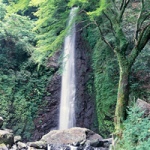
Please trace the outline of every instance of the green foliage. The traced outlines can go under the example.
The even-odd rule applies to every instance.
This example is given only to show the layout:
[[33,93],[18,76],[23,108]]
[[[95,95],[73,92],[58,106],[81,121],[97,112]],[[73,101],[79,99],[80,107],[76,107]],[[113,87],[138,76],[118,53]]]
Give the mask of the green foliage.
[[[97,23],[97,26],[95,23],[91,24],[89,24],[88,30],[84,32],[86,32],[85,36],[89,42],[90,46],[94,50],[93,57],[94,79],[95,92],[97,109],[97,114],[99,125],[99,131],[106,136],[107,135],[111,132],[113,131],[113,123],[114,113],[116,102],[117,96],[117,92],[119,76],[119,69],[117,59],[114,55],[114,54],[105,42],[101,40],[105,40],[103,38],[112,46],[112,48],[118,45],[121,48],[125,47],[127,42],[123,33],[125,29],[120,26],[116,25],[117,13],[115,17],[114,18],[113,13],[116,14],[115,10],[110,11],[110,5],[108,5],[108,4],[112,4],[112,6],[111,10],[114,6],[109,0],[108,2],[107,5],[102,5],[107,7],[106,11],[104,8],[102,15],[101,14],[98,10],[93,8],[92,10],[88,9],[88,12],[91,12],[91,17],[93,17]],[[143,80],[135,79],[135,75],[138,74],[138,72],[137,68],[138,68],[142,69],[142,72],[148,77],[148,72],[149,69],[147,69],[149,60],[148,58],[147,51],[144,52],[146,53],[141,53],[140,59],[137,59],[137,60],[134,67],[134,71],[132,71],[132,75],[134,75],[130,79],[131,86],[130,97],[135,98],[141,97],[141,96],[148,99],[148,89],[143,89],[144,85],[146,85]],[[114,27],[117,33],[117,37],[115,37],[113,31],[112,27]],[[100,9],[100,5],[95,5],[93,6],[97,7],[99,10]],[[132,33],[130,31],[130,35],[126,36],[131,37]],[[144,65],[142,64],[143,62],[143,58],[145,61]],[[131,51],[131,47],[129,47],[129,50],[126,51]],[[112,21],[112,26],[110,25],[110,21]],[[125,31],[126,35],[129,33]],[[142,67],[146,67],[145,69],[143,68],[143,70]],[[104,11],[106,15],[108,16],[104,15]],[[145,81],[148,81],[148,78]],[[87,19],[84,18],[86,21]],[[100,26],[100,31],[99,29]],[[148,84],[147,85],[149,87]]]
[[97,9],[91,12],[86,13],[92,18],[96,17],[101,15],[104,10],[108,7],[108,4],[106,0],[100,0],[99,3],[99,5]]
[[35,26],[34,31],[36,31],[38,33],[36,37],[37,43],[36,42],[37,47],[35,51],[34,50],[33,55],[32,59],[37,63],[40,64],[44,63],[42,62],[54,53],[54,52],[62,47],[63,40],[65,36],[67,33],[66,25],[68,17],[68,15],[70,11],[67,6],[67,2],[65,2],[61,0],[53,1],[55,0],[45,0],[39,1],[31,0],[14,0],[8,8],[8,10],[10,14],[13,12],[18,12],[19,10],[23,11],[30,6],[34,7],[38,7],[37,11],[33,14],[37,17],[38,17],[37,21],[35,22]]
[[69,7],[72,7],[76,5],[76,6],[80,6],[87,5],[89,3],[88,0],[70,0],[68,4]]
[[[39,8],[37,12],[35,14],[38,18],[38,20],[36,22],[36,26],[34,29],[38,34],[38,36],[36,37],[38,41],[37,43],[37,47],[38,47],[33,55],[33,56],[36,60],[36,62],[41,63],[43,59],[53,54],[54,52],[62,47],[63,40],[67,32],[66,26],[69,13],[70,9],[69,12],[67,8],[67,3],[60,0],[56,1],[51,1],[47,0],[42,3],[39,3]],[[37,2],[32,1],[32,5],[37,5]],[[40,54],[40,58],[39,56]]]
[[0,90],[1,94],[0,99],[1,99],[0,104],[0,116],[4,116],[5,122],[4,127],[10,128],[14,130],[15,134],[19,134],[23,136],[23,138],[29,139],[34,128],[34,118],[36,117],[39,107],[42,108],[47,103],[43,101],[43,99],[47,92],[46,93],[46,88],[45,88],[50,78],[51,74],[52,74],[50,70],[46,69],[45,68],[44,66],[40,68],[44,68],[38,72],[37,72],[35,64],[27,62],[21,66],[20,70],[16,71],[10,70],[8,70],[6,74],[5,70],[2,70],[1,74]]
[[[5,53],[8,49],[11,49],[11,54],[7,54],[10,55],[7,57],[11,58],[14,57],[19,58],[21,55],[23,56],[22,52],[23,53],[27,52],[31,53],[34,49],[33,45],[35,41],[34,38],[36,34],[34,33],[36,32],[32,32],[32,28],[34,27],[33,21],[32,21],[27,17],[22,16],[15,14],[13,14],[9,16],[4,18],[0,23],[1,24],[0,35],[0,39],[1,43],[0,47],[2,52],[1,53],[1,54]],[[19,49],[23,49],[22,51]],[[15,53],[15,55],[12,54]],[[21,57],[20,59],[22,59]],[[19,55],[20,53],[20,56]]]
[[[0,3],[0,53],[0,86],[1,100],[0,105],[1,113],[9,124],[5,124],[6,127],[11,127],[19,134],[24,134],[24,137],[28,138],[30,137],[30,133],[34,127],[33,125],[33,121],[37,113],[39,106],[43,103],[41,98],[46,94],[45,87],[49,76],[51,76],[51,70],[46,68],[45,64],[45,60],[57,50],[62,48],[63,40],[67,33],[68,29],[66,26],[70,9],[70,7],[79,6],[81,16],[77,19],[83,23],[83,28],[88,27],[86,31],[85,36],[93,50],[93,55],[94,83],[98,119],[99,125],[99,131],[105,136],[114,130],[112,121],[115,107],[119,76],[118,70],[117,59],[114,54],[110,49],[119,50],[120,55],[125,56],[122,58],[127,58],[134,46],[134,33],[131,29],[135,29],[135,25],[140,11],[140,9],[132,9],[131,3],[124,12],[123,7],[127,1],[119,1],[103,0],[99,1],[95,0],[72,0],[68,1],[56,0],[12,0],[13,4],[10,1],[4,0],[7,4],[12,4],[7,7],[9,14],[5,17],[6,11],[4,5]],[[131,97],[138,97],[142,95],[144,97],[145,93],[145,89],[140,89],[141,81],[137,80],[132,76],[129,82],[132,84],[130,93]],[[22,11],[26,10],[30,6],[37,7],[37,11],[34,15],[37,17],[35,22],[26,17],[20,16],[16,14],[10,14],[17,11],[20,15]],[[149,0],[143,2],[147,3],[141,13],[142,14],[137,26],[145,27],[141,23],[147,24],[149,17],[144,15],[149,14]],[[140,71],[149,73],[148,68],[144,68],[143,60],[141,59],[135,62],[133,73],[137,75]],[[140,57],[145,59],[149,62],[147,53],[142,53]],[[35,62],[41,65],[39,72],[35,69],[37,66]],[[91,83],[87,84],[90,91],[92,91]],[[146,98],[149,96],[146,88]],[[143,15],[147,20],[142,19]],[[140,27],[138,32],[142,32]],[[121,14],[125,14],[122,18]]]
[[131,86],[130,99],[135,99],[139,98],[144,99],[148,101],[150,101],[150,93],[149,88],[150,82],[149,77],[150,79],[149,73],[150,75],[150,61],[149,63],[150,59],[150,45],[147,45],[145,48],[145,50],[141,52],[137,59],[136,60],[133,66],[133,67],[132,71],[133,70],[131,74],[130,82]]
[[10,3],[9,6],[8,5],[7,10],[10,14],[16,12],[20,11],[18,10],[23,10],[27,9],[28,6],[30,2],[30,0],[13,0],[8,2]]
[[96,93],[96,99],[97,113],[99,126],[99,130],[101,134],[106,137],[107,136],[113,131],[113,120],[115,107],[116,101],[117,86],[118,76],[118,67],[116,64],[116,59],[113,55],[112,53],[106,45],[102,45],[102,41],[100,40],[96,45],[93,56],[93,60],[94,76],[94,85]]
[[144,112],[141,112],[139,108],[137,106],[133,106],[135,107],[130,108],[128,112],[128,119],[124,122],[124,126],[123,137],[121,141],[119,141],[118,148],[118,150],[148,150],[150,147],[150,118],[148,117],[144,117]]
[[34,50],[35,40],[36,33],[32,31],[34,26],[34,22],[29,19],[28,17],[22,16],[16,14],[12,14],[9,16],[5,17],[6,12],[5,5],[0,4],[1,8],[4,8],[3,12],[1,15],[2,20],[0,22],[1,26],[0,31],[0,111],[0,115],[4,118],[5,122],[4,123],[4,127],[13,129],[16,134],[20,134],[25,139],[30,139],[31,135],[34,128],[34,120],[37,115],[39,108],[45,107],[46,103],[43,100],[44,96],[47,94],[46,89],[47,82],[49,81],[52,74],[51,70],[47,68],[45,64],[41,65],[41,68],[37,72],[37,66],[31,58],[31,55]]
[[0,2],[0,21],[2,21],[6,13],[5,5]]

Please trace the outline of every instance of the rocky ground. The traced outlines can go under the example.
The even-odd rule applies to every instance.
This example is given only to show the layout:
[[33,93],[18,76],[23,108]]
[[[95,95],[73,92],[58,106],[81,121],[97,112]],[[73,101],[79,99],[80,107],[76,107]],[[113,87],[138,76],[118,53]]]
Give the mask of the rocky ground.
[[[104,139],[98,134],[97,134],[89,129],[76,127],[74,128],[63,130],[53,130],[51,131],[47,134],[42,137],[39,141],[24,143],[21,141],[21,137],[19,136],[14,136],[13,131],[11,130],[5,129],[1,129],[0,132],[0,150],[108,150],[109,146],[111,143],[111,139]],[[3,119],[4,118],[0,117],[0,127],[2,127],[3,123]]]
[[[111,140],[113,139],[104,139],[98,134],[86,128],[75,127],[70,129],[62,130],[53,130],[43,136],[40,140],[33,142],[28,142],[26,143],[22,142],[22,140],[20,136],[16,136],[14,135],[12,130],[8,129],[2,129],[3,123],[4,121],[2,117],[0,117],[0,150],[108,150],[113,141]],[[144,111],[144,116],[150,115],[150,104],[149,104],[144,101],[140,99],[137,100],[137,104],[141,109],[141,111]]]

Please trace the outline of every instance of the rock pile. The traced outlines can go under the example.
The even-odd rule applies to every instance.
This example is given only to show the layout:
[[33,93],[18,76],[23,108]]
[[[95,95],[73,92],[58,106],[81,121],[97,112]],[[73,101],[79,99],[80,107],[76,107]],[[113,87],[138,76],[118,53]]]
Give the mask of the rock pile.
[[27,143],[30,147],[38,149],[57,150],[95,150],[108,150],[108,148],[111,143],[111,139],[104,140],[101,136],[88,129],[84,128],[75,127],[75,128],[68,129],[64,130],[55,130],[51,131],[47,134],[42,137],[40,141],[32,142]]
[[[105,140],[99,135],[89,129],[76,127],[74,128],[63,130],[55,130],[51,131],[47,134],[42,137],[41,140],[38,141],[25,143],[21,142],[21,137],[19,136],[14,136],[13,131],[8,129],[1,129],[0,132],[0,150],[108,150],[108,148],[111,143],[111,139]],[[1,128],[3,123],[3,118],[1,117],[0,116],[0,120]]]

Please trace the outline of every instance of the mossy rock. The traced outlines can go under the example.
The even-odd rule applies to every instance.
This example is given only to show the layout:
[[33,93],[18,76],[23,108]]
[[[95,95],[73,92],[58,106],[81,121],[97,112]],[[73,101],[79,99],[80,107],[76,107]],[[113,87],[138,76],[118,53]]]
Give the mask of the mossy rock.
[[3,143],[7,145],[12,146],[14,142],[14,137],[13,133],[9,132],[9,130],[0,130],[0,144],[4,144]]

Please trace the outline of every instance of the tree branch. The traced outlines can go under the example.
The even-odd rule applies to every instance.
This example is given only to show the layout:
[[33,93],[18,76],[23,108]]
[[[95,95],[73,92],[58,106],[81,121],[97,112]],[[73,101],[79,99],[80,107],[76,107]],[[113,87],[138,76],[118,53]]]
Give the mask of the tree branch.
[[98,27],[100,34],[102,40],[114,51],[114,49],[111,45],[105,38],[101,29],[100,26],[99,27],[96,21],[94,21],[95,25]]
[[94,22],[91,22],[89,23],[78,30],[76,32],[82,31],[82,30],[92,24],[96,25],[95,24]]
[[122,0],[121,7],[120,5],[120,9],[121,11],[124,5],[125,1],[126,0]]
[[113,35],[115,36],[114,28],[113,27],[113,23],[109,16],[103,11],[103,13],[110,23],[110,24],[112,31]]
[[130,1],[131,0],[123,0],[123,4],[121,5],[123,5],[121,11],[120,9],[121,13],[120,11],[119,21],[122,21],[122,18],[126,8]]
[[143,28],[138,40],[137,44],[137,48],[141,50],[142,50],[150,38],[150,23],[148,24]]
[[128,61],[131,67],[139,53],[141,52],[147,43],[150,39],[150,22],[142,31],[140,35],[140,37],[137,43],[137,45],[135,45],[135,46],[128,57]]
[[141,22],[141,25],[140,28],[144,22],[145,21],[149,18],[147,17],[150,17],[150,11],[149,14],[145,15],[145,18],[143,15],[143,18]]
[[[138,38],[138,35],[140,27],[140,21],[144,7],[144,0],[142,0],[142,5],[140,13],[138,17],[136,25],[136,29],[134,37],[134,41],[137,42]],[[136,44],[136,43],[135,42],[135,44]]]

